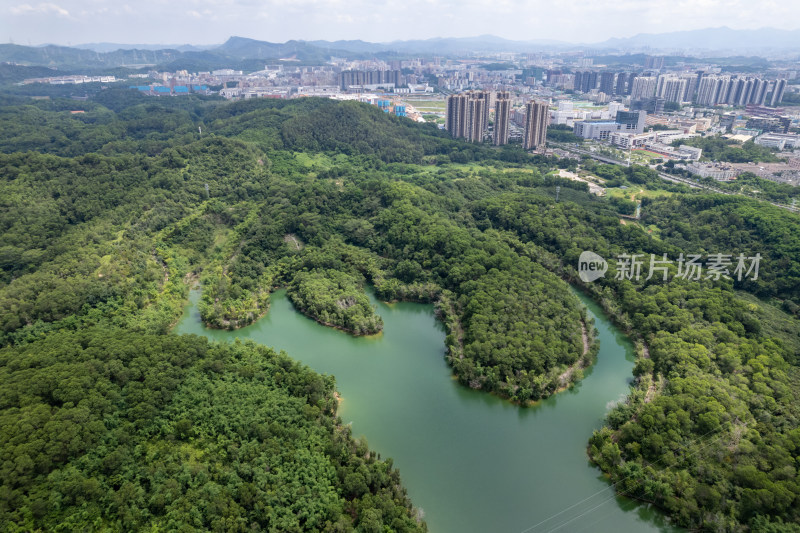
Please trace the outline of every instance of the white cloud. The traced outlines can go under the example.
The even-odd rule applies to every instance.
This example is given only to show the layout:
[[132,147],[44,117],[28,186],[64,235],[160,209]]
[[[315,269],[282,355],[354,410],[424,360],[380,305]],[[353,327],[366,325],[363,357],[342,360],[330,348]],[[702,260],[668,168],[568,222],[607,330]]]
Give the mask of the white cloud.
[[10,8],[11,13],[16,15],[32,13],[47,14],[54,14],[61,17],[69,17],[70,15],[69,11],[54,3],[40,3],[34,6],[30,4],[21,4]]
[[[83,42],[104,40],[118,42],[161,42],[165,39],[199,44],[220,43],[233,34],[276,42],[294,39],[361,39],[380,42],[435,37],[461,37],[491,34],[512,39],[554,39],[573,42],[597,42],[612,37],[628,37],[640,33],[658,33],[723,26],[740,29],[770,26],[789,30],[800,26],[800,2],[771,0],[618,0],[612,3],[593,0],[160,0],[139,0],[126,10],[121,0],[0,0],[0,4],[20,3],[0,10],[0,35],[35,42]],[[10,16],[2,17],[2,11],[18,16],[12,25]]]
[[218,18],[215,13],[208,9],[205,9],[201,11],[194,10],[190,10],[186,13],[191,17],[197,19],[201,19],[214,20]]

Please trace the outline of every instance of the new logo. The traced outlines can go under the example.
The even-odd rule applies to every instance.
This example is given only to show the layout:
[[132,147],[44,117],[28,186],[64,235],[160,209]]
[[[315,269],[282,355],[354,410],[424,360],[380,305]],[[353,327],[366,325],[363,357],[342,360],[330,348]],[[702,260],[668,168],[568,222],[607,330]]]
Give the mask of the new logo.
[[585,282],[592,282],[604,276],[608,269],[608,263],[604,258],[593,252],[589,251],[585,251],[580,254],[579,260],[578,271],[580,279]]

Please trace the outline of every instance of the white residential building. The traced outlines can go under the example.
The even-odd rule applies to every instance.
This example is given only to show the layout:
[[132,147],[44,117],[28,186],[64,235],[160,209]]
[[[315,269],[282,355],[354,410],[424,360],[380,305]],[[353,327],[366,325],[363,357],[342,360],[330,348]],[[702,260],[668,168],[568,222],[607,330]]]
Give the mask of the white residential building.
[[686,168],[693,174],[703,177],[709,177],[719,181],[728,181],[736,179],[739,171],[727,165],[693,163],[686,166]]
[[800,137],[796,134],[767,133],[760,136],[753,142],[760,145],[780,150],[793,149],[800,146]]

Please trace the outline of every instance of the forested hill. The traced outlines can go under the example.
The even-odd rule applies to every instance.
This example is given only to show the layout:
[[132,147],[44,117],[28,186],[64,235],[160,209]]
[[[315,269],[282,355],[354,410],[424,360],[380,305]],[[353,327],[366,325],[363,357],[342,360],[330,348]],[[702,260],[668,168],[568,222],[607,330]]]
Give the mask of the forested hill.
[[586,249],[610,258],[623,254],[762,253],[764,275],[757,282],[616,279],[614,266],[605,278],[585,287],[643,347],[630,397],[610,413],[607,426],[588,443],[592,459],[617,482],[616,490],[660,507],[679,524],[697,529],[743,531],[791,530],[799,522],[797,468],[800,451],[798,295],[797,217],[756,202],[704,195],[664,183],[649,169],[580,165],[613,183],[652,191],[640,223],[621,224],[617,213],[631,202],[590,196],[585,183],[554,177],[557,165],[575,170],[578,163],[454,141],[433,126],[416,124],[363,104],[313,99],[227,103],[200,97],[154,100],[130,91],[107,90],[88,101],[4,99],[0,103],[0,437],[0,522],[9,530],[162,529],[317,531],[414,531],[426,528],[400,485],[400,473],[352,437],[337,418],[333,382],[265,348],[250,344],[218,345],[169,333],[194,282],[202,284],[201,316],[209,326],[235,329],[268,314],[269,291],[284,285],[297,309],[321,322],[359,335],[378,331],[383,323],[364,293],[370,283],[381,299],[433,302],[447,329],[447,359],[461,384],[526,404],[581,379],[597,348],[584,349],[581,331],[587,317],[564,279],[576,280],[577,257]]

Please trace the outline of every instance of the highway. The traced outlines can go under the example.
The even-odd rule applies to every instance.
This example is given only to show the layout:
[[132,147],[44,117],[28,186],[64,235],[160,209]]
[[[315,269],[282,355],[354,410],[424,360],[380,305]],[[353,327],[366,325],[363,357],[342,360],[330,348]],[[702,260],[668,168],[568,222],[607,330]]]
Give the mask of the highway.
[[[749,196],[736,192],[723,190],[713,186],[702,183],[680,176],[673,175],[662,172],[658,172],[659,177],[667,181],[683,184],[696,189],[702,189],[721,194],[751,198],[763,201],[780,208],[788,210],[792,212],[796,212],[800,209],[791,206]],[[620,165],[625,167],[630,166],[628,162],[597,154],[588,150],[581,149],[572,145],[557,143],[551,143],[556,147],[575,154],[587,156],[604,163]]]

